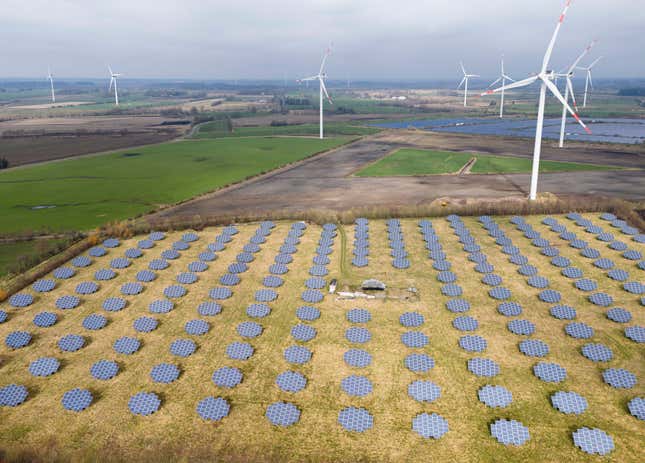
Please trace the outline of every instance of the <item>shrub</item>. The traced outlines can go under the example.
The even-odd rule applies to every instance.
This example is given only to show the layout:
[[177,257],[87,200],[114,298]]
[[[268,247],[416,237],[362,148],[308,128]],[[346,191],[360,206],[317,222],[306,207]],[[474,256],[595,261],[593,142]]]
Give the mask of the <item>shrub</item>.
[[0,157],[0,170],[2,169],[6,169],[8,168],[10,164],[7,158],[2,157],[1,159]]

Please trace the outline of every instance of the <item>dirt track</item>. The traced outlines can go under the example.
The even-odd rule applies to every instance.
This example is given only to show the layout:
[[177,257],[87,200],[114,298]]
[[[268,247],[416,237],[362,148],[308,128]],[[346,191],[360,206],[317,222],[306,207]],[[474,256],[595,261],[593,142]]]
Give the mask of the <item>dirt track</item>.
[[[291,167],[191,201],[156,214],[153,218],[229,215],[281,209],[294,211],[315,208],[340,210],[360,206],[382,206],[422,204],[444,196],[460,198],[497,198],[509,196],[528,196],[529,174],[493,175],[434,176],[367,178],[352,177],[352,173],[397,148],[415,146],[445,149],[450,146],[458,150],[465,145],[470,150],[500,154],[517,154],[528,151],[522,145],[528,141],[489,137],[457,136],[438,134],[407,136],[396,133],[367,138],[333,152],[321,155]],[[633,199],[645,199],[645,170],[589,172],[544,174],[540,178],[541,191],[559,194],[593,194]],[[543,159],[609,164],[638,169],[645,169],[645,154],[629,148],[615,147],[609,152],[597,147],[588,149],[579,146],[563,151],[546,147]]]

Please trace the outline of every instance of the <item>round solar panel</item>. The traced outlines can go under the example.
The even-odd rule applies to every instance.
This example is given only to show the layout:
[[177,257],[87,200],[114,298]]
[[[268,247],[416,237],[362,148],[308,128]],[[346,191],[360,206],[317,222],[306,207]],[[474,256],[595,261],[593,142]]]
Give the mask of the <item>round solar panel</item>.
[[468,360],[468,370],[477,376],[484,377],[492,377],[498,375],[500,371],[499,365],[495,362],[489,359],[480,357],[476,357]]
[[240,336],[247,338],[254,338],[260,335],[263,330],[262,326],[257,323],[250,321],[246,321],[241,323],[237,327],[237,331]]
[[360,368],[368,367],[371,363],[371,355],[367,352],[363,350],[359,349],[351,349],[346,351],[344,355],[344,361],[350,366]]
[[637,381],[636,376],[630,372],[624,369],[620,369],[610,368],[611,369],[604,370],[602,375],[605,382],[606,383],[615,388],[622,389],[631,389],[636,385]]
[[591,259],[596,259],[600,257],[600,253],[598,250],[591,248],[584,248],[580,253],[582,256]]
[[258,302],[270,302],[275,300],[278,296],[278,295],[275,290],[267,289],[260,289],[255,292],[255,300]]
[[141,250],[136,248],[131,248],[126,250],[124,254],[126,258],[131,259],[133,259],[140,258],[143,254]]
[[149,311],[152,313],[167,313],[171,311],[174,307],[174,303],[172,301],[165,299],[155,300],[149,304]]
[[461,316],[454,319],[452,323],[453,327],[461,331],[473,331],[478,329],[478,321],[472,317],[466,316]]
[[586,279],[580,279],[575,282],[575,284],[576,288],[582,291],[592,291],[597,289],[597,284],[594,280]]
[[494,408],[505,408],[512,403],[512,393],[504,387],[500,386],[486,385],[479,389],[478,393],[478,397],[480,401],[489,407]]
[[274,264],[269,267],[269,271],[271,274],[280,275],[286,274],[288,271],[287,265],[275,263],[277,264]]
[[219,280],[220,284],[227,286],[234,286],[240,283],[241,279],[238,275],[230,273],[227,273],[221,276]]
[[183,241],[177,241],[172,244],[172,249],[177,251],[181,251],[186,250],[190,248],[190,245],[187,243]]
[[639,295],[645,293],[645,285],[639,282],[635,281],[631,281],[624,284],[623,287],[624,290],[630,293]]
[[517,255],[513,255],[509,257],[509,262],[510,262],[515,265],[524,265],[528,263],[528,258],[525,256],[518,254]]
[[570,336],[579,339],[586,339],[591,338],[594,334],[594,329],[584,323],[578,322],[573,322],[565,325],[565,332]]
[[470,309],[470,305],[468,301],[461,299],[452,299],[446,302],[446,308],[450,311],[454,313],[461,313],[466,312]]
[[237,360],[246,360],[252,356],[254,352],[253,348],[250,344],[243,342],[233,342],[227,346],[226,351],[227,356],[232,359]]
[[373,417],[365,408],[347,407],[339,412],[338,422],[341,426],[348,431],[359,432],[363,432],[373,427]]
[[217,255],[212,250],[208,250],[203,252],[198,255],[198,259],[202,262],[211,262],[217,259]]
[[250,243],[257,244],[262,244],[266,242],[266,238],[262,235],[256,234],[257,235],[253,235],[249,240]]
[[161,253],[161,258],[168,260],[174,260],[180,258],[180,254],[177,250],[173,249],[169,249],[171,250],[166,250]]
[[220,421],[230,413],[230,405],[224,398],[220,397],[214,398],[216,397],[209,396],[200,401],[196,407],[196,411],[201,418],[208,421]]
[[487,341],[483,338],[479,336],[472,336],[464,336],[460,338],[459,343],[460,347],[465,350],[471,352],[483,352],[487,347]]
[[178,298],[182,297],[186,294],[186,290],[183,286],[179,285],[172,285],[167,287],[166,287],[163,292],[164,295],[168,298]]
[[503,315],[508,317],[512,317],[519,316],[522,312],[522,306],[515,302],[504,302],[499,304],[497,308],[498,312]]
[[324,279],[316,277],[312,277],[305,281],[305,286],[310,289],[321,289],[325,287],[326,283]]
[[108,380],[114,377],[118,373],[119,369],[118,365],[116,362],[109,360],[100,360],[93,364],[90,370],[91,375],[95,378],[101,380]]
[[158,410],[161,403],[160,398],[154,393],[140,392],[129,398],[128,406],[131,412],[136,415],[147,416],[152,414]]
[[116,277],[117,275],[118,274],[111,269],[100,269],[95,272],[94,277],[96,280],[103,281],[110,280]]
[[425,346],[429,343],[429,338],[424,333],[417,331],[409,331],[401,335],[401,340],[403,344],[410,348],[421,348]]
[[639,326],[632,326],[625,328],[624,332],[626,337],[637,343],[645,343],[645,327]]
[[32,289],[37,292],[48,292],[54,289],[56,285],[56,281],[49,279],[42,279],[35,281],[32,285]]
[[528,339],[520,342],[519,345],[519,350],[527,356],[532,357],[545,357],[549,352],[549,348],[547,344],[542,341],[534,339]]
[[7,319],[7,313],[5,311],[1,310],[0,311],[0,323],[4,323]]
[[188,270],[191,272],[200,272],[200,273],[205,271],[209,268],[207,264],[201,261],[194,261],[196,262],[191,262],[188,266]]
[[531,265],[521,265],[523,266],[519,267],[517,271],[522,275],[527,276],[533,276],[537,274],[538,273],[537,268]]
[[214,316],[220,313],[222,309],[220,305],[211,301],[207,301],[202,303],[198,307],[198,313],[203,316]]
[[68,334],[61,338],[58,342],[58,346],[62,351],[69,352],[75,352],[82,348],[85,344],[85,340],[82,336],[73,334]]
[[116,238],[109,238],[105,240],[104,240],[102,244],[106,247],[109,248],[114,248],[119,246],[120,245],[120,241]]
[[252,253],[244,252],[242,252],[236,256],[236,260],[239,262],[244,263],[248,263],[253,262],[255,258]]
[[103,309],[110,312],[116,312],[122,310],[127,304],[127,300],[117,297],[107,298],[103,303],[102,306]]
[[570,241],[569,246],[576,249],[583,249],[588,247],[588,243],[585,241],[579,239],[575,239],[575,240]]
[[636,397],[628,403],[628,409],[631,414],[635,417],[640,420],[645,420],[645,398],[641,397]]
[[193,273],[189,272],[184,272],[179,274],[178,274],[176,278],[176,281],[181,284],[191,284],[195,283],[198,279],[197,275]]
[[533,367],[533,371],[536,377],[546,382],[553,382],[557,383],[561,382],[565,380],[567,375],[565,369],[559,365],[554,363],[540,362]]
[[482,283],[492,286],[497,286],[501,284],[503,280],[502,279],[499,275],[491,273],[487,273],[482,279]]
[[511,296],[511,291],[508,289],[504,287],[495,287],[490,289],[488,293],[490,297],[491,297],[498,300],[502,300],[509,299]]
[[230,273],[237,274],[246,272],[248,270],[248,266],[245,263],[241,262],[236,262],[229,265],[228,270]]
[[269,315],[271,310],[267,304],[261,304],[253,303],[248,306],[246,310],[247,316],[254,318],[263,318]]
[[406,269],[410,267],[410,263],[409,260],[402,258],[395,258],[392,262],[392,266],[397,269]]
[[508,330],[515,334],[520,335],[525,335],[527,336],[533,334],[535,331],[535,326],[531,321],[525,320],[515,319],[517,320],[512,320],[508,322],[507,326]]
[[593,262],[593,265],[599,268],[606,270],[613,268],[616,265],[610,259],[604,258],[600,258]]
[[78,256],[71,260],[71,264],[75,267],[79,268],[83,268],[89,266],[92,262],[90,258],[86,256]]
[[627,250],[621,255],[626,259],[636,261],[636,260],[640,260],[643,258],[641,253],[635,250]]
[[158,325],[158,321],[155,318],[144,316],[136,319],[133,324],[134,329],[138,332],[142,332],[147,333],[152,331],[156,329]]
[[571,262],[570,261],[570,260],[564,257],[560,256],[556,256],[551,260],[551,264],[557,267],[564,268],[569,266]]
[[92,330],[99,330],[105,327],[107,323],[107,318],[102,315],[98,314],[91,314],[83,319],[82,325],[85,329]]
[[551,396],[551,402],[553,407],[560,412],[567,414],[575,414],[577,415],[583,413],[588,407],[588,403],[584,397],[574,392],[569,392],[559,391]]
[[456,297],[461,296],[463,292],[462,288],[458,285],[454,284],[447,284],[443,286],[442,285],[441,290],[442,294],[446,296],[452,297]]
[[189,321],[185,323],[184,329],[188,335],[196,335],[200,336],[206,334],[210,328],[210,324],[204,320],[198,319],[194,319]]
[[77,294],[85,295],[87,294],[91,294],[99,290],[99,285],[94,282],[81,282],[76,286],[75,290]]
[[229,288],[223,287],[216,287],[212,289],[211,289],[209,293],[210,298],[214,299],[215,300],[222,300],[227,299],[231,297],[233,293],[232,292]]
[[62,404],[65,409],[72,411],[79,412],[86,409],[92,403],[93,399],[91,392],[85,389],[76,388],[65,392],[62,398]]
[[437,385],[430,381],[417,380],[412,383],[408,385],[408,395],[414,399],[420,402],[426,402],[430,403],[436,401],[440,397],[441,393],[441,388]]
[[[145,250],[153,248],[155,244],[152,240],[148,239],[146,239],[138,241],[137,246],[138,249],[142,249]],[[130,256],[125,255],[129,258]]]
[[163,259],[155,259],[150,262],[148,267],[152,270],[162,270],[166,269],[169,265],[168,262]]
[[68,310],[72,309],[76,307],[80,304],[80,298],[73,296],[67,295],[61,297],[56,300],[55,304],[57,308],[64,310]]
[[433,268],[436,270],[443,271],[448,270],[452,267],[451,266],[450,262],[443,260],[438,260],[433,263]]
[[618,281],[626,281],[629,277],[629,273],[624,270],[620,269],[614,269],[607,272],[607,276],[612,279]]
[[612,437],[600,429],[583,427],[575,431],[572,435],[574,444],[583,451],[589,454],[608,455],[614,448],[614,443]]
[[609,309],[606,313],[607,318],[615,322],[620,323],[626,323],[630,322],[632,318],[632,314],[628,311],[622,308],[617,308]]
[[159,241],[165,239],[165,234],[162,232],[158,231],[154,231],[150,233],[149,238],[150,240],[155,241]]
[[195,352],[197,346],[192,340],[188,339],[177,339],[171,343],[170,350],[171,354],[181,357],[187,357],[191,355]]
[[318,290],[306,289],[308,290],[303,291],[301,295],[302,300],[309,303],[316,303],[321,302],[324,298],[323,294]]
[[645,261],[642,261],[638,263],[637,267],[641,270],[645,270]]
[[539,276],[532,276],[527,280],[527,284],[532,287],[541,289],[549,286],[549,282],[547,278]]
[[49,376],[57,372],[60,366],[60,362],[56,358],[50,357],[42,357],[30,363],[29,368],[29,372],[34,376],[40,377],[44,377]]
[[55,269],[53,273],[53,277],[60,279],[68,279],[72,277],[76,274],[76,272],[73,268],[69,267],[58,267],[60,268]]
[[123,354],[130,355],[138,351],[140,347],[140,342],[138,339],[130,337],[121,337],[114,342],[113,347],[116,352]]
[[281,278],[276,276],[266,276],[263,280],[263,284],[264,286],[273,288],[282,286],[284,282],[285,281]]
[[233,388],[242,382],[243,376],[242,372],[238,369],[233,367],[222,367],[214,372],[212,376],[212,380],[217,386],[222,387],[229,388]]
[[284,354],[285,360],[291,363],[298,364],[303,364],[308,362],[311,358],[311,351],[301,346],[293,345],[285,349]]
[[583,276],[583,272],[579,268],[573,267],[566,267],[561,270],[561,274],[566,277],[568,278],[575,279],[580,278]]
[[226,247],[226,246],[222,240],[218,240],[217,242],[211,243],[207,246],[208,250],[212,252],[219,252],[223,251]]
[[469,260],[473,262],[480,263],[485,263],[487,260],[487,256],[484,254],[480,252],[481,253],[471,253],[468,257]]
[[307,380],[303,374],[293,371],[286,371],[277,376],[276,381],[277,386],[282,390],[286,392],[293,392],[293,393],[301,391],[307,385]]
[[405,327],[417,327],[422,325],[425,321],[423,315],[417,312],[406,312],[399,317],[399,322]]
[[96,246],[89,249],[88,254],[92,257],[101,257],[107,254],[107,250],[100,246]]
[[275,263],[279,264],[283,264],[285,265],[290,263],[294,260],[293,259],[290,254],[278,254],[274,259]]
[[600,241],[607,242],[613,242],[615,239],[614,235],[610,233],[602,232],[597,235],[596,239]]
[[558,255],[559,255],[559,251],[557,248],[553,247],[543,247],[545,248],[541,248],[541,254],[542,254],[548,257],[554,257]]
[[596,343],[590,343],[584,345],[581,350],[583,355],[587,358],[595,362],[607,362],[613,359],[613,353],[611,349],[604,344]]
[[561,298],[561,294],[557,291],[548,289],[541,292],[540,292],[538,296],[541,301],[549,303],[555,303],[559,302]]
[[443,283],[454,283],[457,279],[457,277],[453,272],[449,271],[444,271],[437,274],[437,280]]
[[307,342],[314,338],[317,333],[316,329],[308,325],[300,324],[296,324],[298,325],[293,326],[291,330],[291,335],[295,340],[303,342]]
[[519,446],[527,442],[530,438],[529,429],[518,421],[514,420],[499,419],[490,425],[491,435],[497,439],[497,441],[506,446],[510,445]]
[[613,299],[610,295],[605,293],[599,292],[600,293],[595,293],[589,296],[589,301],[596,305],[604,307],[606,307],[612,304],[613,303]]
[[136,295],[140,293],[143,289],[143,287],[141,283],[137,282],[128,282],[130,283],[126,283],[121,286],[121,293],[125,295]]
[[131,261],[129,259],[125,258],[115,258],[110,262],[110,266],[115,269],[121,269],[129,267],[131,265]]
[[149,270],[142,270],[137,273],[136,276],[137,281],[144,282],[150,282],[155,280],[157,275],[153,271]]
[[34,325],[44,328],[53,326],[57,321],[57,314],[50,312],[40,312],[34,316],[33,321]]
[[408,355],[405,359],[405,364],[408,369],[414,372],[421,373],[425,373],[434,367],[434,360],[426,354],[413,353]]
[[302,306],[297,309],[296,314],[299,319],[305,321],[314,321],[320,317],[320,311],[314,307],[308,306]]
[[298,422],[300,417],[300,411],[294,404],[286,402],[274,402],[267,407],[266,414],[267,419],[274,425],[285,427],[290,426]]
[[150,376],[153,381],[157,383],[161,383],[168,384],[175,381],[179,377],[180,373],[179,369],[176,365],[167,363],[162,363],[154,366],[150,372]]

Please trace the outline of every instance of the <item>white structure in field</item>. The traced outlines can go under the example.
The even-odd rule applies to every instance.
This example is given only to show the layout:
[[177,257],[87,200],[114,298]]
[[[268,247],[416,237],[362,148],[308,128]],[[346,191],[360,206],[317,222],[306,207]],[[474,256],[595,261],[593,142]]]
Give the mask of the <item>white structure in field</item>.
[[305,82],[317,80],[319,81],[319,109],[320,113],[319,118],[319,138],[323,140],[324,136],[323,106],[324,105],[323,94],[328,99],[329,104],[334,104],[333,103],[327,91],[324,81],[327,77],[326,73],[323,71],[328,57],[331,53],[331,45],[325,52],[322,61],[319,72],[317,75],[301,79],[297,82]]
[[467,107],[468,86],[469,78],[480,77],[481,76],[474,74],[468,74],[463,64],[463,62],[460,62],[461,69],[463,73],[463,78],[459,85],[457,89],[460,89],[464,84],[464,107]]
[[111,91],[113,85],[114,86],[115,104],[117,107],[119,104],[117,82],[118,82],[118,78],[123,74],[118,73],[114,73],[109,65],[108,66],[109,71],[110,75],[110,78],[109,91]]
[[499,78],[489,85],[489,89],[490,88],[501,82],[502,89],[501,93],[500,110],[500,118],[503,118],[505,95],[504,86],[506,85],[506,81],[515,82],[515,80],[508,76],[505,72],[504,62],[504,58],[502,55],[501,64],[501,74]]
[[53,80],[53,76],[49,67],[48,69],[48,73],[47,78],[50,82],[51,92],[51,97],[52,103],[56,103],[54,86]]
[[583,103],[583,108],[586,108],[587,102],[588,92],[590,85],[593,87],[593,83],[591,73],[592,68],[603,58],[599,57],[587,67],[577,67],[577,69],[583,70],[586,72],[586,76],[585,89]]

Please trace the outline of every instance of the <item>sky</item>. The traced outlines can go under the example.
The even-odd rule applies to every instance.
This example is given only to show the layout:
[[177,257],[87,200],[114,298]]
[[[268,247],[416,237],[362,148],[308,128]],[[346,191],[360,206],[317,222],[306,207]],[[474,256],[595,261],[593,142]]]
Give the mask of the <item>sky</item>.
[[[332,42],[333,53],[328,62],[327,73],[331,79],[460,79],[459,61],[463,60],[468,72],[493,77],[498,74],[500,56],[505,55],[507,73],[514,77],[524,77],[538,68],[566,0],[184,0],[3,0],[0,21],[0,77],[43,77],[49,64],[55,76],[96,78],[106,76],[108,63],[126,78],[217,79],[293,79],[317,73],[323,50]],[[645,77],[645,2],[641,0],[574,0],[560,34],[553,57],[552,68],[559,69],[569,64],[592,39],[599,41],[587,61],[604,56],[595,73],[596,77]]]

